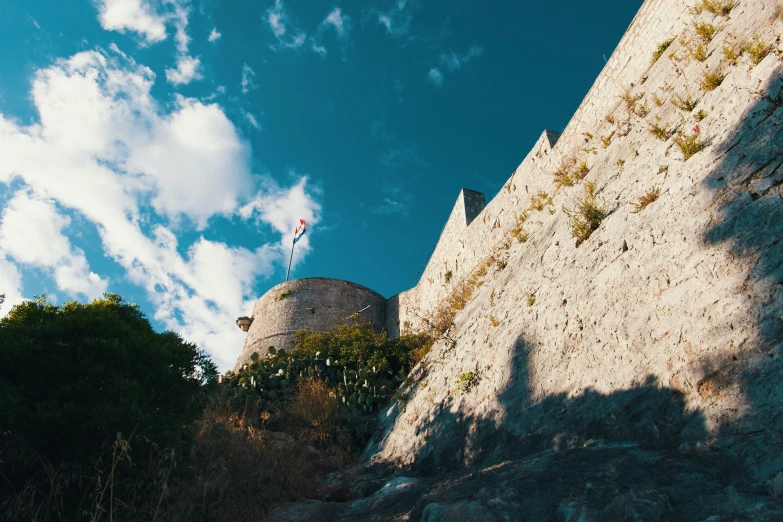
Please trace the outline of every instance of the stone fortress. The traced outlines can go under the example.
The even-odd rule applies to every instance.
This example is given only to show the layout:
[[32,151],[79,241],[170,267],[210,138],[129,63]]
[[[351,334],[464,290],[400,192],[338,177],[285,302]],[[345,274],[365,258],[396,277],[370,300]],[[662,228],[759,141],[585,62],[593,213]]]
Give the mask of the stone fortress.
[[[289,344],[292,332],[305,326],[319,332],[356,314],[396,336],[435,308],[492,255],[504,261],[488,270],[455,316],[449,342],[437,342],[400,391],[406,401],[392,403],[380,415],[380,436],[365,450],[364,461],[409,468],[443,469],[516,459],[524,467],[530,455],[568,455],[567,449],[597,454],[616,443],[626,459],[636,446],[733,463],[760,492],[774,479],[783,498],[783,259],[783,5],[779,0],[737,0],[727,11],[705,9],[703,0],[646,0],[562,134],[545,131],[491,202],[474,191],[462,190],[417,286],[388,299],[344,280],[304,279],[275,287],[256,303],[240,363],[254,351]],[[585,194],[585,182],[595,183],[595,198],[607,211],[597,230],[576,246],[566,210],[573,210]],[[620,520],[606,516],[566,516],[575,501],[588,509],[595,476],[574,486],[572,498],[564,494],[559,516],[537,520]],[[527,494],[489,485],[487,496],[470,502],[487,512],[528,502]],[[756,505],[756,493],[719,486],[704,506]],[[556,187],[554,172],[584,164],[579,182]],[[633,493],[676,503],[691,495],[662,497],[660,484]],[[717,507],[688,520],[724,520]],[[468,374],[472,384],[468,392],[455,390],[455,381]],[[638,466],[645,469],[667,460],[662,453]],[[653,202],[639,209],[641,195],[657,193]],[[525,242],[513,232],[524,215]],[[419,516],[426,506],[411,499],[410,509]],[[725,520],[782,520],[749,515]],[[439,506],[466,506],[444,496]],[[544,193],[547,201],[534,210],[533,199]],[[684,141],[700,145],[685,156]]]

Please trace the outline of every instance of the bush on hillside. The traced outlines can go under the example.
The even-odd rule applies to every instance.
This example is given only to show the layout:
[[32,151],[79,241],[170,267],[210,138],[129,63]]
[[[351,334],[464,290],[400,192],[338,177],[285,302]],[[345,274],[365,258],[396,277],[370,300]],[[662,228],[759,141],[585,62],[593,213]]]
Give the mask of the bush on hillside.
[[4,481],[0,481],[0,508],[19,507],[20,492],[29,491],[28,507],[44,501],[51,504],[36,516],[43,521],[49,508],[72,514],[83,501],[85,482],[96,478],[96,470],[105,465],[115,467],[127,452],[128,441],[132,441],[136,460],[164,453],[166,448],[179,449],[186,447],[190,426],[202,413],[205,403],[204,384],[216,375],[216,368],[207,356],[193,344],[185,342],[174,332],[156,333],[136,305],[125,303],[119,296],[109,294],[88,304],[73,302],[58,306],[48,303],[45,298],[16,305],[0,323],[0,456],[3,460]]

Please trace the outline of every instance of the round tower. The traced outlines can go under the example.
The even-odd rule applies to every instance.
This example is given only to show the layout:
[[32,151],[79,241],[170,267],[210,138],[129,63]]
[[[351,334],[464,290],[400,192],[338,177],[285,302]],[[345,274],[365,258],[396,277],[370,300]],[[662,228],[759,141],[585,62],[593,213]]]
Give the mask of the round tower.
[[249,363],[251,354],[256,351],[260,356],[266,355],[270,347],[290,349],[294,343],[294,333],[307,328],[315,332],[326,332],[338,324],[348,324],[354,321],[354,314],[358,313],[361,322],[370,322],[376,333],[383,330],[386,320],[386,301],[383,296],[365,287],[348,281],[319,277],[294,280],[279,284],[268,291],[255,303],[251,317],[237,318],[237,325],[247,333],[243,349],[234,368],[236,371],[242,364]]

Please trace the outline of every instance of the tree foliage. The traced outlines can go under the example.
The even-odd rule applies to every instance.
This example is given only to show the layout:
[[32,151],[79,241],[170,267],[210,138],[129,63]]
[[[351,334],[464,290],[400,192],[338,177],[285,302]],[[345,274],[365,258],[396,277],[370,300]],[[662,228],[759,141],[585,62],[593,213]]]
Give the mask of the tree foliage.
[[[203,411],[203,385],[217,374],[215,366],[200,349],[171,332],[157,333],[136,305],[126,303],[118,295],[107,295],[86,305],[71,301],[59,307],[48,303],[44,297],[15,306],[0,322],[0,440],[6,448],[11,442],[52,465],[71,464],[88,468],[96,462],[102,447],[116,438],[117,433],[160,447],[177,448],[186,436],[187,428]],[[25,470],[17,469],[10,478],[12,482],[25,481]]]

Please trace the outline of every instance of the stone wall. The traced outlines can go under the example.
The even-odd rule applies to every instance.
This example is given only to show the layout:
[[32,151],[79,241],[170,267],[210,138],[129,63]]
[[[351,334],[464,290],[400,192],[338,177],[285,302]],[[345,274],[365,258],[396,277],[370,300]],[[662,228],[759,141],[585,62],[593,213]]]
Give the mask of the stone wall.
[[367,288],[347,281],[325,278],[305,278],[282,283],[272,288],[255,303],[252,314],[253,321],[247,333],[242,353],[239,357],[235,369],[247,362],[254,351],[263,356],[267,353],[270,346],[289,349],[293,344],[293,334],[298,330],[309,329],[315,332],[324,332],[339,324],[351,323],[350,316],[368,306],[371,307],[360,314],[360,319],[371,323],[378,333],[382,330],[386,321],[386,301],[383,296]]
[[[779,383],[783,367],[783,122],[783,26],[780,3],[772,0],[740,0],[727,18],[691,12],[692,1],[647,0],[556,145],[544,135],[501,191],[451,245],[438,246],[419,286],[397,297],[402,318],[407,307],[427,308],[447,294],[441,275],[449,267],[461,278],[483,257],[509,238],[508,229],[534,192],[542,189],[555,197],[549,211],[539,212],[526,223],[529,239],[500,248],[509,261],[504,269],[491,269],[455,321],[452,343],[440,343],[413,373],[414,383],[401,391],[408,399],[380,413],[384,437],[366,453],[389,464],[445,467],[542,449],[581,448],[593,439],[617,439],[669,448],[699,448],[703,456],[742,465],[760,483],[783,471],[783,388]],[[589,239],[577,246],[563,208],[573,209],[585,192],[582,184],[555,190],[551,174],[564,158],[585,160],[591,168],[586,180],[596,183],[598,200],[609,213]],[[755,64],[747,51],[734,62],[725,57],[723,46],[737,50],[756,36],[771,45],[771,53]],[[701,61],[691,56],[695,21],[714,24],[717,30]],[[678,132],[698,138],[705,148],[686,160],[676,142]],[[718,71],[724,82],[712,91],[701,86],[705,73]],[[637,207],[640,195],[657,188],[660,197],[642,210]],[[674,37],[673,44],[653,66],[650,59],[658,44]],[[676,134],[660,140],[650,132],[654,124]],[[673,103],[679,98],[698,101],[692,111]],[[627,91],[638,107],[629,107],[618,97]]]

